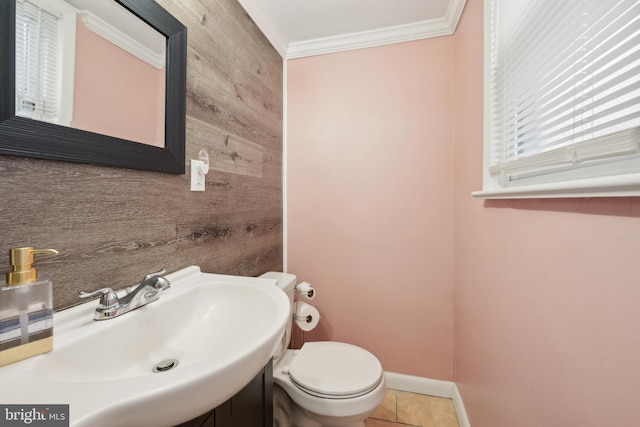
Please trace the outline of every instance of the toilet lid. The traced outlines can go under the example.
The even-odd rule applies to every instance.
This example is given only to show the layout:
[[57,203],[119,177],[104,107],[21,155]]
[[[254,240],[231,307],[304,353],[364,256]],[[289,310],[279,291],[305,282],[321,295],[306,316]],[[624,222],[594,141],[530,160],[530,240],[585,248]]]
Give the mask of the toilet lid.
[[383,371],[380,363],[374,355],[364,349],[350,344],[335,342],[310,342],[304,344],[292,361],[289,367],[289,375],[293,383],[304,391],[316,396],[324,397],[343,398],[356,397],[365,394],[377,386],[382,379]]

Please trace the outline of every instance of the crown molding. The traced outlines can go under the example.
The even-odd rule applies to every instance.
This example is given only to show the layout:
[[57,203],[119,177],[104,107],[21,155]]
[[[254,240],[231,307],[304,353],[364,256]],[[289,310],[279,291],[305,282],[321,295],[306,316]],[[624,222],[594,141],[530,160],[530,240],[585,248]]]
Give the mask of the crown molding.
[[372,47],[421,39],[442,36],[451,34],[449,26],[444,19],[440,20],[425,21],[374,30],[316,39],[289,44],[286,54],[286,59],[291,59],[339,52]]
[[454,33],[467,0],[450,0],[448,9],[444,17],[439,19],[421,21],[413,23],[373,30],[296,42],[288,43],[275,26],[268,12],[259,0],[239,0],[239,2],[280,55],[285,59],[291,59],[365,48],[435,37],[450,35]]
[[291,59],[365,48],[410,41],[428,38],[450,35],[454,33],[467,0],[450,0],[448,9],[444,17],[440,19],[428,20],[397,26],[374,30],[329,37],[293,43],[289,44],[286,54],[286,59]]
[[450,35],[454,33],[461,18],[466,2],[466,0],[450,0],[448,9],[446,14],[445,19],[448,23],[451,29]]
[[238,0],[238,1],[245,11],[259,28],[281,57],[285,58],[288,44],[277,29],[273,23],[273,20],[260,1],[256,0]]
[[119,30],[109,23],[90,12],[91,11],[82,10],[77,12],[82,18],[85,25],[89,30],[151,65],[156,68],[161,70],[165,67],[166,61],[165,55],[156,53],[151,49],[123,32]]

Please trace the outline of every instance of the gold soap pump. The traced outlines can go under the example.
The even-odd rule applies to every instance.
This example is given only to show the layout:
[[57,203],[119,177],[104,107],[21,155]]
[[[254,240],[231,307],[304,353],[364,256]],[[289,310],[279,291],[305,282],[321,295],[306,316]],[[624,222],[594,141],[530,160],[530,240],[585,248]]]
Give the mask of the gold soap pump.
[[34,247],[22,247],[10,249],[10,263],[12,267],[12,271],[6,274],[6,282],[8,286],[24,284],[36,281],[37,277],[37,270],[31,266],[34,262],[34,255],[41,254],[49,254],[56,255],[60,252],[54,249],[34,249]]
[[0,323],[5,333],[0,339],[0,367],[37,355],[51,351],[53,347],[53,306],[52,281],[47,277],[39,278],[37,271],[33,266],[34,256],[41,254],[58,254],[58,250],[50,249],[36,249],[32,247],[23,247],[10,249],[10,263],[13,270],[6,274],[6,286],[0,284]]

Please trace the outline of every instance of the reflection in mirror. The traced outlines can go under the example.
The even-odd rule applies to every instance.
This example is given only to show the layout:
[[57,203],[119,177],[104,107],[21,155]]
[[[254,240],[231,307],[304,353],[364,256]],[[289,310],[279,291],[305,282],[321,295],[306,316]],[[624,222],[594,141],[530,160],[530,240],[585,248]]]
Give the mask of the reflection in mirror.
[[[22,156],[182,174],[185,170],[186,72],[187,28],[153,0],[67,0],[67,2],[83,2],[88,5],[101,5],[113,3],[129,12],[129,18],[145,23],[164,39],[159,53],[152,48],[149,55],[143,54],[145,63],[160,63],[154,66],[164,76],[154,81],[150,86],[163,88],[155,95],[141,95],[137,92],[142,80],[133,77],[130,71],[121,72],[127,79],[117,84],[134,86],[133,96],[126,100],[119,98],[115,105],[107,106],[104,96],[98,92],[90,97],[101,109],[97,116],[105,116],[132,105],[135,111],[161,117],[151,126],[156,133],[155,140],[164,131],[163,143],[156,146],[133,141],[131,136],[113,136],[113,129],[93,128],[90,132],[80,121],[87,122],[77,106],[69,108],[66,102],[50,101],[41,102],[36,98],[49,96],[50,85],[39,80],[34,83],[18,82],[24,77],[16,74],[16,60],[30,60],[31,51],[25,48],[19,56],[15,56],[21,42],[26,47],[25,39],[16,40],[16,18],[17,0],[0,0],[0,155]],[[62,83],[66,82],[74,89],[73,104],[81,103],[77,96],[80,83],[69,76],[80,74],[78,64],[74,64],[71,72],[62,72]],[[45,62],[41,70],[57,70],[66,60],[59,61],[63,54],[50,56],[57,61]],[[110,76],[116,73],[114,61],[106,61],[99,67]],[[91,25],[81,16],[70,20],[77,34],[80,20],[91,33]],[[65,0],[18,0],[23,4],[43,5]],[[143,118],[133,120],[137,129],[154,120]],[[30,90],[16,97],[16,87],[30,84]],[[143,103],[154,96],[153,106],[149,107]],[[125,118],[110,120],[120,126]],[[61,108],[59,113],[50,113],[53,106]],[[93,51],[90,63],[99,62]],[[126,23],[123,28],[129,29],[134,26]],[[89,8],[73,6],[73,10]],[[36,43],[43,43],[39,38],[35,38]],[[75,56],[75,47],[69,50]],[[106,78],[99,78],[103,85]]]
[[115,1],[75,0],[16,0],[16,115],[160,147],[164,147],[164,131],[166,38]]

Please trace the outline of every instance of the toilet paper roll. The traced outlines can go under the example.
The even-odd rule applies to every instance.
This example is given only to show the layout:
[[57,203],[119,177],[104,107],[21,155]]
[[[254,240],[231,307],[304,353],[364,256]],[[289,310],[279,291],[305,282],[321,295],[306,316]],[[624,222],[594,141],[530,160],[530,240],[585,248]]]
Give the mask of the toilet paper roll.
[[313,299],[315,296],[315,289],[307,282],[302,282],[295,286],[295,288],[297,293],[309,299]]
[[294,322],[304,331],[309,331],[315,328],[319,321],[320,317],[319,313],[317,309],[311,305],[300,301],[296,303],[296,307],[294,315]]

